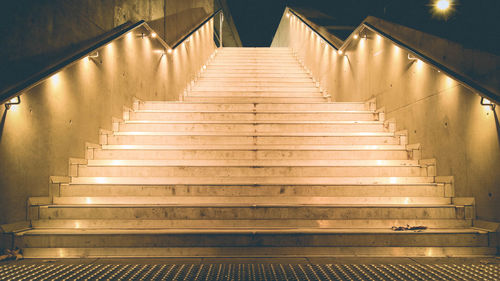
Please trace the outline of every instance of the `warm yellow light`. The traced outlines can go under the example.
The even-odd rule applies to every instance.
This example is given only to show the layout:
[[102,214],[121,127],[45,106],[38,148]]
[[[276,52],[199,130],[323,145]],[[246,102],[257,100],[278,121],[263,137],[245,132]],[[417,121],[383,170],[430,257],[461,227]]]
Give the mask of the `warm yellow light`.
[[483,98],[483,105],[489,105],[493,103],[488,99],[484,98]]
[[340,56],[341,55],[343,54],[343,51],[339,49],[337,52]]
[[435,3],[435,7],[440,11],[445,11],[449,9],[451,5],[450,0],[440,0]]
[[51,76],[50,80],[52,81],[53,85],[58,85],[60,80],[60,75],[61,74],[57,73],[55,74],[52,76]]
[[10,99],[9,103],[18,103],[18,97],[13,97],[15,98]]
[[290,13],[288,13],[286,15],[288,19],[290,17]]
[[167,52],[169,54],[173,53],[172,52],[172,49],[168,49]]
[[157,35],[154,31],[152,34],[151,32],[151,37],[154,38],[158,37],[157,36]]
[[359,37],[358,33],[357,35],[356,33],[353,38],[356,39],[360,38]]

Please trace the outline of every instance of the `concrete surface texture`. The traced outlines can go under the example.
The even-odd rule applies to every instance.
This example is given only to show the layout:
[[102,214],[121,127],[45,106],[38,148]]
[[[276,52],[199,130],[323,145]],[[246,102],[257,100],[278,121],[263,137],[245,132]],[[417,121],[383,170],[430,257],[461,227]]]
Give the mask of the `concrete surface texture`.
[[[341,55],[321,40],[294,16],[288,17],[284,14],[272,44],[273,47],[291,47],[334,101],[363,101],[375,96],[379,107],[384,107],[388,119],[395,118],[398,122],[398,130],[408,130],[410,143],[421,143],[423,158],[436,158],[438,175],[454,175],[455,196],[475,196],[478,219],[500,221],[500,214],[497,207],[500,202],[500,127],[498,119],[498,106],[495,113],[491,108],[480,105],[480,97],[447,76],[419,60],[409,59],[407,52],[386,39],[365,29],[361,35],[366,35],[366,39],[362,38],[353,41]],[[374,18],[369,18],[371,24],[392,34],[397,34],[399,40],[416,49],[457,70],[498,91],[498,72],[499,58],[494,56],[460,48],[457,44],[416,31]]]
[[22,1],[7,1],[0,12],[0,60],[3,66],[9,66],[2,70],[0,77],[0,91],[11,84],[42,69],[56,59],[74,51],[82,45],[93,41],[116,27],[126,23],[134,23],[144,19],[167,43],[174,42],[193,28],[214,11],[214,0],[177,0],[173,1],[159,0],[137,0],[97,1],[60,0],[48,1],[20,0]]
[[213,52],[215,47],[213,40],[213,22],[209,22],[189,40],[175,49],[172,54],[165,54],[160,42],[150,36],[141,36],[150,32],[142,27],[118,39],[98,50],[99,57],[90,59],[85,58],[57,73],[42,83],[21,95],[21,104],[13,107],[7,111],[1,106],[0,142],[0,224],[26,220],[26,207],[24,203],[29,196],[48,196],[49,175],[68,175],[68,159],[72,157],[83,157],[85,153],[85,142],[98,143],[99,128],[111,129],[112,117],[121,117],[123,113],[123,106],[132,106],[133,97],[151,100],[177,100],[189,82]]

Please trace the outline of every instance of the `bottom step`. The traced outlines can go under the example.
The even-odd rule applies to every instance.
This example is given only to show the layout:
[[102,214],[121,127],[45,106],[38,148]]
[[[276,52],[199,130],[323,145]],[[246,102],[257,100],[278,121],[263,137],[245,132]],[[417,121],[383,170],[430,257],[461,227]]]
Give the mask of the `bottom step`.
[[330,257],[334,256],[343,257],[468,257],[491,256],[496,254],[496,249],[488,247],[218,247],[214,248],[208,247],[171,247],[167,248],[27,248],[23,250],[24,258],[123,258],[132,257],[136,258],[159,257],[306,257]]

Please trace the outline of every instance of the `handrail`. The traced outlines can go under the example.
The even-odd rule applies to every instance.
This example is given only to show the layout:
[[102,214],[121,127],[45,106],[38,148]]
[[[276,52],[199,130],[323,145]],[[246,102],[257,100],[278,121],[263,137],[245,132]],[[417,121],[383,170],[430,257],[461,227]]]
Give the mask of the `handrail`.
[[[100,48],[114,40],[118,39],[125,34],[142,26],[152,33],[155,31],[143,20],[141,20],[136,23],[120,29],[95,43],[91,46],[66,57],[58,61],[54,65],[40,71],[19,82],[0,93],[0,105],[19,95],[19,93],[30,89],[41,83],[46,79],[63,69],[72,65],[81,59],[93,53]],[[171,47],[161,38],[159,36],[155,38],[166,50],[170,49],[174,49],[185,41],[190,36],[215,16],[223,10],[220,8],[205,19],[192,30],[181,38]]]
[[288,10],[332,47],[336,50],[345,50],[351,42],[355,33],[359,33],[365,28],[366,28],[393,42],[401,48],[410,53],[431,66],[447,75],[465,87],[483,97],[495,102],[495,103],[500,104],[500,96],[482,86],[478,83],[438,62],[435,60],[406,44],[386,33],[377,28],[364,20],[343,43],[340,47],[336,47],[333,43],[322,35],[313,27],[309,24],[297,13],[287,6]]
[[485,88],[478,83],[457,72],[452,70],[446,66],[429,57],[415,49],[402,42],[388,34],[382,31],[371,24],[363,21],[362,25],[368,29],[384,37],[408,52],[413,54],[426,63],[432,65],[435,69],[439,70],[452,78],[470,90],[476,92],[481,96],[495,102],[495,103],[500,104],[500,97],[496,94]]
[[199,29],[206,23],[216,16],[216,15],[222,11],[222,8],[220,8],[214,12],[199,24],[188,33],[176,41],[175,42],[172,47],[172,49],[174,49],[178,46],[182,44],[182,43]]
[[146,24],[144,20],[141,21],[119,30],[94,44],[92,46],[67,57],[57,62],[55,65],[41,71],[16,84],[0,94],[0,105],[14,97],[20,92],[33,88],[44,80],[62,69],[67,67],[79,60],[87,56],[108,43],[141,26]]
[[287,7],[289,11],[290,12],[295,16],[303,23],[307,26],[313,31],[329,45],[336,50],[340,49],[339,48],[333,44],[330,40],[325,37],[316,29],[308,23],[297,13],[292,9],[289,7]]

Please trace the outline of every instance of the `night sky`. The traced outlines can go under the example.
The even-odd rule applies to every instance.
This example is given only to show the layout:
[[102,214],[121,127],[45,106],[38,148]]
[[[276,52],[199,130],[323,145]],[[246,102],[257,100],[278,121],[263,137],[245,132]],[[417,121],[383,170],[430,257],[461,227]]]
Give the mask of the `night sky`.
[[[276,30],[284,10],[286,6],[318,11],[324,15],[309,19],[320,25],[337,26],[358,26],[365,17],[369,15],[375,16],[445,38],[463,44],[466,48],[478,49],[500,55],[500,0],[454,0],[451,12],[445,17],[433,12],[433,0],[354,0],[348,1],[326,0],[227,0],[242,42],[244,46],[269,46]],[[331,32],[341,38],[350,34],[351,30],[341,30],[333,28]]]

